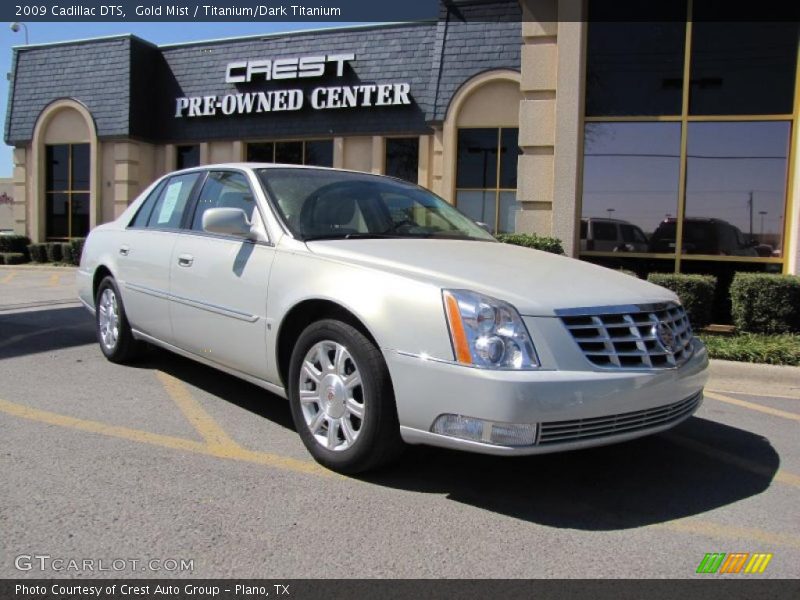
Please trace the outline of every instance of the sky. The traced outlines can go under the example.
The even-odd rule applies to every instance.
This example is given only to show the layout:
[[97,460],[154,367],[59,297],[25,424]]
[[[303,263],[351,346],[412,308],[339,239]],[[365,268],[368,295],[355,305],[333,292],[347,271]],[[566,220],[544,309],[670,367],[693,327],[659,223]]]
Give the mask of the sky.
[[[163,44],[240,36],[265,34],[277,32],[356,25],[356,23],[318,23],[305,21],[296,23],[261,23],[239,22],[204,23],[151,23],[135,22],[83,23],[27,23],[29,44],[36,44],[129,33],[134,34],[156,44]],[[11,69],[12,47],[26,44],[24,28],[15,33],[10,30],[10,22],[0,26],[0,73],[9,73]],[[0,177],[11,177],[13,169],[11,147],[0,143]],[[0,99],[3,121],[6,115],[8,98],[8,78],[0,76]]]

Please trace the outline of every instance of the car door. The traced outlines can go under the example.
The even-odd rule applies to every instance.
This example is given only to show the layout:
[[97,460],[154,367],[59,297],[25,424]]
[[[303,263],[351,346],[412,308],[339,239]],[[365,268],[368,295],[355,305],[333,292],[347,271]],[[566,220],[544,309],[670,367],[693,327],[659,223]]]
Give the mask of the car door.
[[[192,218],[178,237],[172,252],[171,272],[170,315],[176,345],[185,350],[228,367],[264,379],[267,373],[266,330],[267,287],[275,248],[268,242],[249,179],[244,172],[235,170],[213,170],[208,173],[197,198]],[[202,229],[202,216],[207,209],[224,207],[241,209],[261,235],[259,240],[208,233]]]
[[128,318],[134,329],[163,341],[170,342],[172,338],[169,316],[170,260],[174,243],[195,186],[200,178],[200,172],[191,172],[173,176],[161,182],[151,193],[133,219],[120,241],[118,252],[118,282],[122,288],[123,300]]

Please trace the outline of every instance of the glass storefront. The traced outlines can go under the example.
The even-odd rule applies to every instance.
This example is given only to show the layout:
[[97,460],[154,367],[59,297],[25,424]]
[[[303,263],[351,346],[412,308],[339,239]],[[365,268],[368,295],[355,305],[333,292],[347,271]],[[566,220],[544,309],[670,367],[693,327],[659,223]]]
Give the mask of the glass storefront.
[[[662,3],[665,14],[661,22],[636,22],[637,3],[630,3],[630,22],[610,22],[609,11],[618,10],[617,2],[594,0],[589,5],[580,254],[583,258],[646,275],[648,271],[719,272],[722,285],[732,270],[783,270],[788,190],[798,38],[798,23],[718,23],[709,21],[710,1]],[[651,16],[654,7],[641,5]]]

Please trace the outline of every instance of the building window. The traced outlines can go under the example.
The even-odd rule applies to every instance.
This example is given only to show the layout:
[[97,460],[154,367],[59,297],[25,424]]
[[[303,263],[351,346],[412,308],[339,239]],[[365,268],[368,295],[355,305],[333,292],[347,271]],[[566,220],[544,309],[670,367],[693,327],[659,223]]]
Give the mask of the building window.
[[250,162],[293,164],[328,167],[333,167],[333,140],[310,140],[306,141],[283,141],[247,143],[246,160]]
[[385,141],[385,163],[384,174],[408,181],[416,184],[418,180],[419,152],[419,138],[415,137],[407,138],[387,138]]
[[[729,280],[728,273],[738,270],[781,270],[784,262],[789,169],[797,59],[798,22],[712,22],[709,0],[663,3],[664,10],[682,13],[681,22],[673,15],[656,23],[635,19],[638,5],[652,17],[653,5],[622,0],[593,0],[589,4],[581,237],[580,250],[584,258],[614,267],[628,267],[643,275],[650,271],[709,272]],[[623,4],[629,17],[618,23],[609,15],[618,14]]]
[[66,239],[77,237],[84,237],[88,234],[90,222],[90,144],[61,144],[45,146],[46,162],[45,189],[46,203],[46,237],[51,240]]
[[456,186],[456,206],[464,213],[477,222],[485,225],[492,233],[509,233],[515,231],[516,215],[520,206],[516,199],[518,157],[521,152],[518,145],[518,128],[463,128],[458,130]]
[[196,145],[180,145],[176,147],[176,170],[195,167],[200,165],[200,146],[195,144]]

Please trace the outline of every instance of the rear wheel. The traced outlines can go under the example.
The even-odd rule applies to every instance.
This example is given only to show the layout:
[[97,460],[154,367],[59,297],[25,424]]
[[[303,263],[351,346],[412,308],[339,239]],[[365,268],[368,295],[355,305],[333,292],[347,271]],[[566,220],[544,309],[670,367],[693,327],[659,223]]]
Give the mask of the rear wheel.
[[96,329],[97,340],[103,353],[108,360],[117,363],[127,362],[138,356],[142,348],[142,343],[134,339],[119,292],[113,277],[108,276],[103,279],[98,287],[95,303]]
[[322,320],[311,325],[301,334],[291,357],[288,389],[294,423],[301,438],[309,451],[317,461],[330,469],[344,473],[356,473],[375,468],[390,461],[400,454],[403,446],[399,433],[399,426],[390,377],[381,353],[369,339],[349,324],[336,320]]

